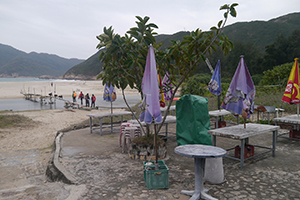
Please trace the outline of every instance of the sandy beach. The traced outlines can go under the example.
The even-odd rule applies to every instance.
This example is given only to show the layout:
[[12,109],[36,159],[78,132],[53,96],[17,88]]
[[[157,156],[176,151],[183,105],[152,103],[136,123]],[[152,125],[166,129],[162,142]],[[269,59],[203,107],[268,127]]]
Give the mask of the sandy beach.
[[[110,110],[105,109],[86,111],[87,110],[71,109],[57,109],[53,110],[45,110],[23,111],[6,112],[2,114],[16,114],[23,115],[32,119],[32,124],[13,128],[0,128],[0,151],[5,151],[27,149],[41,149],[49,147],[53,144],[55,136],[59,130],[75,125],[83,121],[88,119],[87,114],[103,112],[110,112]],[[1,92],[0,99],[12,99],[23,98],[21,90],[32,93],[47,94],[54,91],[55,88],[58,95],[62,95],[65,97],[70,97],[73,91],[83,91],[83,93],[95,94],[97,96],[103,95],[104,87],[101,81],[71,81],[65,80],[63,81],[59,80],[54,82],[51,88],[51,81],[25,82],[0,82],[0,89]],[[126,89],[124,95],[137,94],[136,90],[130,89]],[[121,90],[116,89],[117,94],[121,94]]]
[[[50,159],[53,146],[58,131],[65,129],[71,129],[77,125],[88,119],[87,114],[106,112],[110,112],[110,109],[101,108],[92,110],[72,109],[51,109],[20,111],[3,111],[0,115],[21,115],[29,118],[29,121],[17,121],[18,125],[14,127],[0,128],[0,199],[4,196],[7,190],[15,191],[23,188],[30,187],[34,184],[43,187],[50,185],[48,189],[62,186],[58,184],[48,184],[44,182],[46,168]],[[4,100],[9,99],[22,99],[21,90],[38,93],[44,95],[54,91],[55,87],[57,94],[66,97],[70,97],[73,91],[82,91],[86,93],[94,94],[98,96],[103,95],[104,87],[101,81],[57,81],[53,82],[53,87],[51,87],[51,81],[38,81],[36,82],[0,82],[0,88],[1,94],[0,99]],[[34,183],[27,176],[29,171],[35,174],[34,177],[40,176],[42,183]],[[125,91],[125,95],[136,94],[138,93],[134,90],[129,89]],[[30,159],[34,159],[34,162],[28,164],[26,159]],[[121,90],[115,90],[121,97]],[[122,109],[114,109],[114,112],[120,111]],[[43,199],[55,199],[53,198],[40,198]],[[18,198],[13,195],[12,199]],[[18,164],[20,162],[24,164]]]
[[[28,93],[32,93],[44,95],[48,95],[50,92],[55,93],[58,95],[62,95],[65,97],[71,97],[73,91],[76,91],[78,94],[81,90],[85,95],[86,93],[93,94],[97,96],[103,95],[104,87],[102,84],[102,81],[81,81],[75,80],[77,81],[71,80],[58,80],[54,81],[47,81],[25,82],[0,82],[0,90],[1,92],[0,99],[12,99],[23,98],[22,92]],[[128,95],[133,94],[137,94],[137,91],[129,88],[125,90],[125,94]],[[121,90],[115,88],[117,93],[117,94],[121,94]],[[51,82],[53,84],[51,87]]]

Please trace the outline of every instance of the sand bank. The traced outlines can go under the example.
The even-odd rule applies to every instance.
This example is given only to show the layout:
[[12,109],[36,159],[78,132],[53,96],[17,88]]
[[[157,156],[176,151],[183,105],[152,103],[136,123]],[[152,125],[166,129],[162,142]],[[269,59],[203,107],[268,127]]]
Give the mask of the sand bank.
[[[64,129],[82,122],[83,121],[88,119],[87,114],[106,112],[110,112],[110,110],[105,109],[86,111],[87,110],[71,109],[63,109],[59,110],[55,109],[56,110],[42,110],[32,111],[10,112],[4,114],[14,114],[23,115],[32,119],[33,123],[28,126],[25,125],[20,127],[6,128],[0,128],[0,152],[15,150],[28,149],[41,149],[50,147],[52,145],[56,135],[58,131]],[[119,111],[122,109],[117,109],[113,111]]]

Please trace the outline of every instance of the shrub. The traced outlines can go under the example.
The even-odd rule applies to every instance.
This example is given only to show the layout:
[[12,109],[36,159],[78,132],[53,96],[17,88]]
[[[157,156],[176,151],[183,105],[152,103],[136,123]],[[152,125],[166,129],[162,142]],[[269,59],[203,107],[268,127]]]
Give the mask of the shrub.
[[[150,145],[150,147],[154,146],[154,134],[150,134],[147,136],[136,137],[133,139],[133,143],[138,144],[142,146],[149,147]],[[165,144],[164,140],[160,139],[161,136],[157,135],[157,144],[158,146],[163,145]]]
[[208,92],[207,86],[211,78],[211,75],[209,74],[195,74],[195,75],[191,77],[186,81],[188,82],[183,83],[181,89],[181,96],[185,95],[186,94],[190,94],[202,96],[206,95],[209,91]]
[[276,66],[271,70],[268,70],[263,72],[264,74],[261,81],[260,81],[259,85],[282,85],[286,84],[290,74],[292,68],[293,62],[291,63],[287,63],[282,65]]

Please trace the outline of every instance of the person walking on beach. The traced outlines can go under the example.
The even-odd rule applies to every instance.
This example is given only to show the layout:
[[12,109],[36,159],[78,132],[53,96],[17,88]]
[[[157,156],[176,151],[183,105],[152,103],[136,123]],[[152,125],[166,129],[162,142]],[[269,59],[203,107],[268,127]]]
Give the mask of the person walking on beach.
[[95,108],[95,104],[96,98],[93,93],[91,99],[92,100],[91,104],[92,105],[90,106]]
[[75,91],[74,90],[72,95],[73,99],[73,102],[76,102],[76,96],[77,96]]
[[78,97],[79,99],[80,97],[81,103],[82,106],[83,104],[84,95],[82,91],[81,92]]
[[85,95],[86,107],[89,107],[89,102],[90,98],[88,93]]

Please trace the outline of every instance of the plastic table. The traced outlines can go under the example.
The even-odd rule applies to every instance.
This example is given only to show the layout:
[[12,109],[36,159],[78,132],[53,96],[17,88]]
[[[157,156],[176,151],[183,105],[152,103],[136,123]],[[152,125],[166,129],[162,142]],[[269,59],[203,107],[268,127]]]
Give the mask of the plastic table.
[[174,150],[176,154],[183,156],[189,157],[193,157],[194,159],[195,171],[195,190],[193,191],[182,190],[181,193],[186,195],[193,196],[189,199],[192,200],[197,200],[201,198],[211,200],[217,200],[216,198],[209,196],[211,195],[206,194],[203,184],[204,171],[206,158],[213,158],[222,157],[226,155],[226,150],[223,149],[218,147],[206,145],[194,144],[190,144],[192,145],[185,145],[177,146]]

